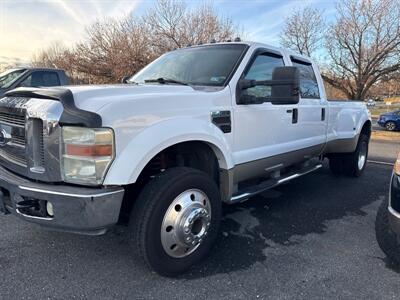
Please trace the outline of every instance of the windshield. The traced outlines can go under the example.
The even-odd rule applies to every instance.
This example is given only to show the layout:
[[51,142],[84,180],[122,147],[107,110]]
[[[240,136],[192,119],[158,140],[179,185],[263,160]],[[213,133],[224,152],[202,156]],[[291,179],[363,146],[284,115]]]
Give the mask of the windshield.
[[25,71],[25,69],[16,69],[18,70],[13,69],[15,70],[9,70],[4,72],[0,74],[0,88],[8,88],[17,77]]
[[231,73],[247,47],[242,44],[232,44],[230,45],[217,45],[203,46],[178,50],[173,51],[165,54],[147,66],[142,70],[131,78],[128,82],[143,83],[147,82],[170,83],[182,83],[191,85],[212,86],[224,86]]

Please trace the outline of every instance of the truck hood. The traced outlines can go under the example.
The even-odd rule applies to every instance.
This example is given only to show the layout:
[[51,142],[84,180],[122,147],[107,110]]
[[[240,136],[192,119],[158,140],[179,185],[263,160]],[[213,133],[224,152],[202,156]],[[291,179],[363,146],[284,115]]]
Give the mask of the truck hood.
[[97,85],[75,86],[70,86],[66,87],[71,91],[74,97],[74,101],[76,106],[81,109],[93,112],[97,112],[107,104],[123,101],[134,101],[138,99],[144,100],[146,99],[150,100],[156,98],[168,98],[174,95],[182,95],[186,94],[190,95],[202,93],[207,91],[217,90],[209,87],[205,88],[193,89],[192,87],[179,85],[167,84],[146,84],[140,85],[120,84],[118,85]]

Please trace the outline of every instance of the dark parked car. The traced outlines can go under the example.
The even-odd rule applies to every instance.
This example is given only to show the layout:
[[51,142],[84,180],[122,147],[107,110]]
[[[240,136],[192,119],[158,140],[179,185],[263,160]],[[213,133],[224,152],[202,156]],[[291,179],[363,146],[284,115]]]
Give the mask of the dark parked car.
[[4,93],[15,88],[20,87],[42,87],[57,86],[68,85],[69,83],[68,77],[66,76],[65,71],[60,69],[44,68],[17,68],[15,69],[8,70],[0,74],[0,97],[4,96]]
[[392,131],[396,130],[400,130],[400,110],[396,110],[398,111],[394,111],[382,114],[380,116],[377,123],[381,126],[386,128],[387,130]]
[[376,237],[379,245],[391,261],[400,266],[400,152],[397,159],[391,181],[389,196],[385,198],[380,207],[377,214],[375,227],[376,231]]

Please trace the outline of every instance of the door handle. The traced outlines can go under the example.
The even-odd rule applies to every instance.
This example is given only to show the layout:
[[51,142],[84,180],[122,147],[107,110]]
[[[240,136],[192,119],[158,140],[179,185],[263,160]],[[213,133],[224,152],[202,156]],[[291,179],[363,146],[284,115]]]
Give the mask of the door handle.
[[294,110],[293,108],[292,119],[292,123],[295,124],[298,122],[298,110],[296,107]]
[[298,122],[298,109],[296,108],[292,109],[289,109],[285,112],[290,113],[292,114],[292,123],[295,124]]
[[321,121],[325,121],[326,116],[326,112],[325,108],[322,108],[321,115]]

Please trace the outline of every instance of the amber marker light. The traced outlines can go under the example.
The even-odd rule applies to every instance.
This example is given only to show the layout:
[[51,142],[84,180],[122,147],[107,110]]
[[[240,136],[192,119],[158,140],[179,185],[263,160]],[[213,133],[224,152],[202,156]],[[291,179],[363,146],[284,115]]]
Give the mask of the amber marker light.
[[112,145],[85,145],[71,144],[67,144],[66,147],[66,151],[65,151],[67,155],[80,156],[91,157],[112,156],[113,154],[113,149]]

